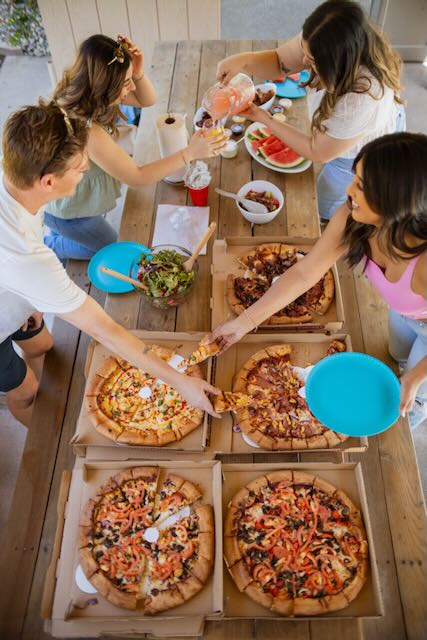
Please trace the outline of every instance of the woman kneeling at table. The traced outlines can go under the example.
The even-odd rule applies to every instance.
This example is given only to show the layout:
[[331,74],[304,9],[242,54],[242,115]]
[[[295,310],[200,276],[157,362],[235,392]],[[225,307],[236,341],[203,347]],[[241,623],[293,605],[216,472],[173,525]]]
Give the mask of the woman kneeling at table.
[[352,178],[351,166],[355,157],[364,144],[385,134],[405,130],[405,114],[399,97],[400,85],[400,59],[383,37],[369,22],[359,4],[345,0],[323,2],[305,21],[301,33],[275,50],[236,54],[223,60],[218,67],[218,79],[228,82],[240,69],[263,79],[277,78],[281,73],[287,74],[309,69],[310,75],[306,84],[309,114],[311,121],[311,134],[307,135],[289,124],[277,122],[269,113],[254,105],[240,115],[266,125],[272,132],[303,157],[325,164],[318,178],[317,186],[320,218],[328,219],[345,200],[345,191]]
[[137,187],[155,182],[175,172],[192,160],[215,156],[226,142],[222,135],[215,137],[205,138],[199,133],[194,134],[186,148],[166,158],[140,166],[117,144],[117,120],[121,118],[119,103],[140,107],[147,107],[155,103],[156,95],[153,85],[143,70],[143,53],[128,38],[119,37],[117,41],[103,35],[93,35],[82,43],[75,63],[64,74],[54,93],[54,102],[64,113],[66,117],[84,121],[89,129],[88,148],[90,167],[78,187],[74,196],[52,202],[46,207],[45,223],[52,233],[45,237],[45,242],[60,258],[89,259],[103,246],[116,241],[117,234],[102,215],[114,208],[121,191],[121,183]]
[[419,425],[427,416],[427,144],[427,136],[413,133],[394,133],[372,141],[362,148],[356,157],[353,165],[354,175],[352,182],[347,189],[348,201],[340,206],[323,234],[306,257],[288,270],[274,283],[266,294],[235,319],[226,322],[216,328],[210,338],[218,342],[224,350],[262,323],[266,319],[289,304],[315,284],[340,257],[344,256],[350,266],[363,265],[363,272],[389,305],[389,352],[402,367],[400,412],[404,416],[408,410],[412,429]]

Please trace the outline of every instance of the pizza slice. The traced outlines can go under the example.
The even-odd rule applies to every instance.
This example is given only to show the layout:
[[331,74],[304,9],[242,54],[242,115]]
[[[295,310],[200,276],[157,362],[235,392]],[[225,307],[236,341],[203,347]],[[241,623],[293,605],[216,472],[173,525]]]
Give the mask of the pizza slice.
[[170,472],[165,478],[156,497],[154,511],[154,521],[158,524],[184,507],[192,504],[198,500],[201,496],[200,492],[194,484]]
[[186,359],[181,363],[180,368],[184,366],[193,366],[202,362],[208,358],[217,354],[220,348],[219,345],[214,342],[207,344],[209,343],[204,342],[205,337],[199,344],[196,350]]
[[[133,506],[132,516],[134,523],[134,530],[144,527],[151,527],[153,520],[153,512],[156,493],[160,470],[159,467],[134,467],[121,472],[114,477],[115,482],[119,485],[121,490],[129,504]],[[141,522],[141,527],[137,526]]]
[[240,392],[234,392],[224,391],[218,396],[213,396],[213,404],[214,410],[218,413],[222,413],[228,411],[235,411],[240,408],[250,405],[254,402],[253,398],[247,394]]
[[346,352],[346,345],[344,341],[338,340],[332,340],[328,347],[327,351],[327,355],[332,355],[336,353]]

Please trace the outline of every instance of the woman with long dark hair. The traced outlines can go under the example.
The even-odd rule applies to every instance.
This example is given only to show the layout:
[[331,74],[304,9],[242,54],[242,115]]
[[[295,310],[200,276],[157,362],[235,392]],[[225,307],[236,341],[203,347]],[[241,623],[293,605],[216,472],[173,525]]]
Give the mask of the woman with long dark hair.
[[380,136],[405,129],[405,116],[400,97],[400,58],[391,48],[384,37],[369,21],[359,3],[344,0],[330,0],[318,6],[305,21],[301,33],[275,50],[243,53],[226,58],[218,66],[218,79],[228,82],[238,71],[243,70],[260,78],[270,79],[307,69],[311,72],[306,83],[311,132],[307,134],[286,123],[278,122],[262,109],[253,105],[241,115],[267,125],[270,130],[303,157],[325,164],[317,183],[320,218],[329,219],[345,198],[345,189],[352,179],[351,168],[353,160],[364,144]]
[[121,191],[121,183],[136,187],[155,182],[177,171],[191,161],[216,155],[225,143],[223,136],[206,138],[199,133],[193,135],[186,148],[165,158],[140,166],[117,144],[117,121],[121,119],[120,103],[136,107],[148,107],[156,102],[155,88],[144,71],[142,51],[126,37],[119,37],[117,41],[104,35],[92,35],[81,44],[76,61],[64,74],[54,92],[53,100],[66,117],[84,121],[89,129],[88,150],[90,166],[79,185],[74,196],[49,203],[45,217],[45,223],[52,233],[44,241],[61,258],[90,259],[100,248],[116,240],[116,233],[102,215],[114,208]]
[[259,300],[240,315],[216,328],[209,340],[217,340],[223,350],[241,338],[314,285],[340,257],[345,256],[350,266],[363,265],[363,272],[382,296],[389,307],[389,351],[402,367],[400,411],[402,415],[410,411],[411,428],[415,428],[427,415],[427,145],[427,136],[413,133],[395,133],[372,141],[360,150],[354,161],[354,177],[347,190],[348,202],[341,205],[324,232],[307,256],[284,273]]

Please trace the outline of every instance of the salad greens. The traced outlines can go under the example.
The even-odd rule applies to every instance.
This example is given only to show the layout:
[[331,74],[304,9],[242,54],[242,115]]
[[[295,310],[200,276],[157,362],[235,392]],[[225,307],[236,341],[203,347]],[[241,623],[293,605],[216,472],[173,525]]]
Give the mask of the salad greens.
[[155,254],[147,256],[142,254],[139,261],[138,279],[149,287],[149,294],[153,297],[164,297],[182,293],[188,289],[193,283],[197,274],[194,269],[188,273],[183,269],[182,263],[187,258],[174,250],[164,249]]

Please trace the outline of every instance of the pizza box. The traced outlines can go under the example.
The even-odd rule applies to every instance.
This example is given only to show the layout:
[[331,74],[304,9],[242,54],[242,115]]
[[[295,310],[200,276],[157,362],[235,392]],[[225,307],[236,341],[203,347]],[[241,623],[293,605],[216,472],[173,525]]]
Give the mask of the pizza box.
[[[128,451],[128,457],[140,457],[139,451],[146,459],[170,459],[175,452],[185,453],[189,451],[194,459],[194,452],[205,452],[209,436],[209,426],[210,416],[206,413],[200,426],[181,440],[161,447],[155,447],[119,444],[105,437],[96,430],[89,417],[83,396],[81,409],[77,423],[75,433],[70,442],[73,448],[75,455],[84,457],[91,447],[119,450],[124,449]],[[183,356],[188,356],[195,350],[200,341],[206,334],[201,332],[185,333],[175,333],[163,331],[156,332],[137,330],[130,331],[147,344],[158,344],[174,349]],[[86,382],[85,393],[90,381],[106,358],[113,354],[101,344],[93,341],[88,350],[85,367]],[[200,365],[204,376],[206,380],[211,381],[211,358]]]
[[[295,620],[313,619],[378,618],[384,615],[384,611],[372,533],[362,472],[360,463],[335,464],[331,463],[276,463],[272,464],[256,463],[252,465],[238,464],[226,464],[222,465],[223,489],[223,511],[225,520],[229,502],[239,489],[249,482],[265,473],[280,469],[292,469],[318,475],[338,488],[344,491],[361,511],[367,535],[370,557],[368,577],[359,595],[345,609],[320,616],[312,616],[291,618]],[[272,619],[286,621],[289,617],[279,616],[258,604],[238,590],[227,569],[224,569],[224,619],[248,618],[265,619]]]
[[216,531],[215,536],[216,553],[212,575],[204,589],[184,605],[153,616],[145,616],[139,611],[132,611],[118,608],[96,593],[91,595],[79,589],[75,579],[75,574],[79,564],[77,542],[78,525],[81,512],[86,502],[105,480],[122,469],[141,465],[141,460],[120,462],[99,460],[89,461],[78,458],[72,473],[68,472],[70,482],[63,482],[58,503],[58,523],[51,562],[46,578],[42,604],[42,616],[46,621],[46,628],[55,637],[81,637],[128,636],[132,634],[147,634],[176,637],[200,634],[205,617],[221,618],[223,605],[222,520],[221,485],[221,462],[209,460],[196,462],[186,461],[169,462],[163,461],[148,461],[148,465],[155,464],[161,468],[161,473],[172,472],[182,476],[198,485],[202,489],[205,502],[213,505]]
[[[346,334],[334,334],[327,336],[323,334],[312,333],[304,334],[263,334],[257,333],[247,335],[228,349],[224,354],[214,359],[212,384],[223,390],[232,390],[234,377],[248,359],[259,350],[277,344],[290,344],[292,348],[291,360],[293,364],[303,367],[313,364],[325,356],[327,348],[333,339],[345,341],[348,351],[352,350],[350,336]],[[209,449],[218,453],[245,454],[280,454],[309,453],[326,452],[342,459],[344,452],[361,452],[367,450],[369,440],[365,437],[350,437],[336,447],[325,449],[304,449],[284,451],[273,451],[260,448],[245,441],[236,423],[235,413],[230,412],[224,412],[221,419],[212,418],[211,423]]]
[[[258,245],[272,243],[282,243],[296,246],[307,253],[315,243],[316,239],[282,236],[261,236],[259,237],[234,237],[216,240],[213,245],[213,255],[211,268],[212,276],[212,296],[211,300],[212,320],[212,329],[229,318],[236,317],[227,300],[226,291],[227,276],[230,274],[243,275],[244,270],[237,259]],[[313,314],[313,321],[309,323],[282,325],[260,325],[257,331],[300,331],[307,332],[311,331],[332,332],[341,330],[344,322],[344,309],[337,269],[335,265],[331,269],[334,277],[335,285],[335,297],[325,315]]]

